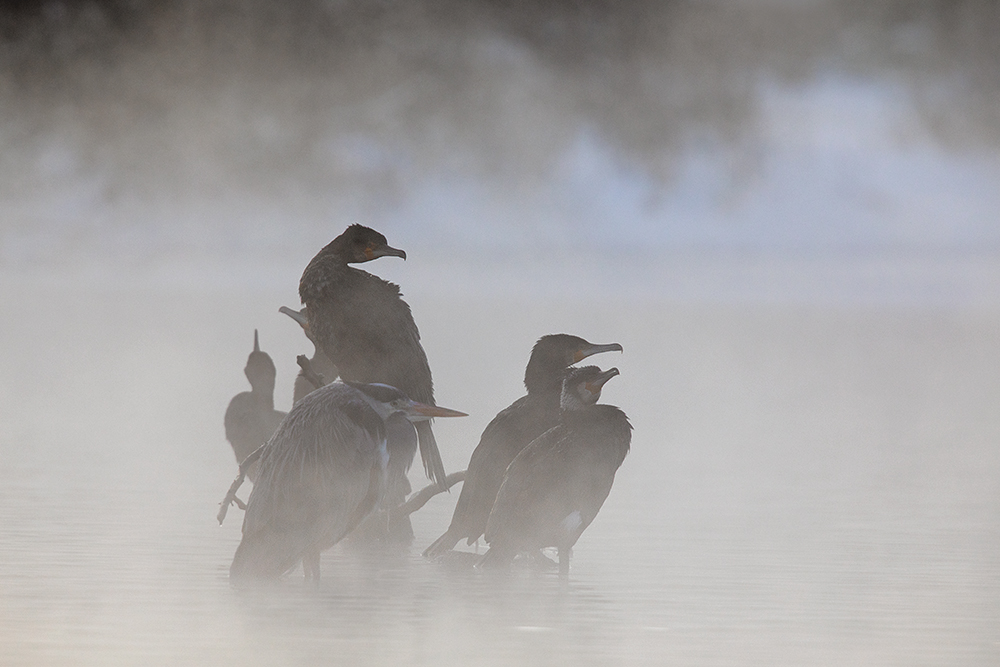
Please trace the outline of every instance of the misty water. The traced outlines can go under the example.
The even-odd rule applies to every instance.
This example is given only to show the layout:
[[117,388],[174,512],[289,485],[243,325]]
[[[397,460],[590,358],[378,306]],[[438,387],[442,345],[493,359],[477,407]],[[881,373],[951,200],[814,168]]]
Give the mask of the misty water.
[[[143,15],[141,4],[54,5],[3,33],[0,153],[0,514],[0,662],[4,665],[564,664],[569,665],[995,665],[1000,660],[1000,183],[992,12],[973,1],[909,12],[889,3],[833,3],[638,4],[631,14],[597,1],[584,10],[553,2],[542,16],[505,10],[502,3],[422,4],[354,16],[347,5],[302,2],[297,11],[178,2]],[[378,228],[408,259],[383,258],[362,268],[400,284],[422,334],[439,403],[470,414],[434,426],[447,471],[463,470],[488,420],[519,396],[530,346],[544,333],[567,332],[625,347],[591,361],[621,369],[601,398],[626,410],[634,426],[633,443],[606,504],[575,548],[569,579],[521,568],[501,577],[419,555],[448,525],[459,487],[412,515],[416,538],[410,547],[379,551],[341,544],[323,554],[321,584],[307,586],[298,569],[272,585],[244,592],[230,587],[227,569],[241,534],[238,508],[219,526],[214,517],[237,468],[221,422],[229,398],[248,388],[242,370],[256,330],[278,369],[276,408],[290,408],[296,356],[313,348],[279,305],[298,307],[297,279],[311,256],[352,221]],[[426,483],[418,463],[409,474],[415,489]]]
[[271,309],[293,293],[41,292],[24,301],[20,291],[3,295],[18,313],[4,330],[4,404],[2,643],[6,664],[303,664],[333,660],[357,664],[505,664],[528,661],[538,664],[748,664],[990,664],[997,656],[998,562],[996,339],[1000,323],[995,314],[909,309],[833,309],[592,302],[572,304],[411,298],[436,374],[439,402],[469,411],[467,420],[440,421],[437,429],[447,469],[461,470],[491,414],[517,396],[525,353],[539,331],[583,331],[594,340],[620,340],[626,352],[600,361],[623,371],[605,390],[604,401],[624,406],[636,427],[633,449],[602,512],[578,544],[568,584],[552,573],[519,571],[502,578],[420,559],[419,553],[447,526],[455,495],[438,497],[414,516],[415,543],[399,552],[373,553],[338,546],[325,554],[323,583],[312,588],[295,572],[272,587],[244,593],[230,588],[226,570],[239,538],[239,510],[220,528],[213,517],[236,468],[220,427],[228,396],[242,389],[240,371],[253,324],[279,365],[279,407],[289,407],[294,354],[309,350],[296,326]]

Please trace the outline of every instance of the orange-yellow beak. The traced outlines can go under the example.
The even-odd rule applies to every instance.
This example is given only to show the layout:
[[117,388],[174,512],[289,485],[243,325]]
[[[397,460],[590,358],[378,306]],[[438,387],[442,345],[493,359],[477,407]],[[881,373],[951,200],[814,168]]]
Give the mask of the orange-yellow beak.
[[438,417],[459,417],[468,416],[466,413],[438,406],[435,406],[413,401],[407,410],[407,415],[414,418],[418,421]]

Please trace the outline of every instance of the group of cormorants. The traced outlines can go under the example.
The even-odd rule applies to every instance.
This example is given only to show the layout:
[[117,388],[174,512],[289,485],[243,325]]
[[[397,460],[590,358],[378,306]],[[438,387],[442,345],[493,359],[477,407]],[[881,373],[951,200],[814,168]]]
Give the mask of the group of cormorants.
[[[407,257],[376,231],[355,223],[317,253],[303,272],[299,285],[302,310],[279,309],[299,323],[316,348],[313,358],[300,357],[293,407],[287,415],[274,409],[275,366],[268,355],[260,350],[258,335],[244,371],[253,389],[233,397],[225,416],[226,435],[240,464],[240,474],[223,503],[220,522],[232,501],[244,508],[243,535],[229,571],[233,580],[277,578],[301,562],[306,579],[319,579],[321,552],[351,534],[378,540],[410,541],[414,536],[405,507],[415,503],[406,474],[418,450],[433,493],[446,488],[461,475],[446,476],[430,419],[466,415],[435,405],[431,372],[412,313],[396,285],[350,265],[386,256]],[[620,344],[594,344],[573,335],[542,335],[531,351],[524,378],[527,394],[497,414],[485,429],[464,474],[464,481],[449,528],[423,552],[430,559],[443,558],[464,538],[470,546],[483,537],[490,547],[477,563],[477,567],[505,567],[520,554],[541,559],[541,548],[557,547],[560,573],[568,573],[570,550],[601,508],[630,445],[631,427],[623,410],[597,403],[604,384],[620,371],[572,365],[596,353],[623,350]],[[245,506],[234,496],[245,474],[255,484]]]

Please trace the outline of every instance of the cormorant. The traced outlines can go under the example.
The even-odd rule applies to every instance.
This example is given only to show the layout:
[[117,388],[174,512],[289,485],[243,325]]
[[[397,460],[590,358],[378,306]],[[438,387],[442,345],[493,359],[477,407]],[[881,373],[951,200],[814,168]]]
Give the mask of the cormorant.
[[507,467],[522,449],[541,434],[559,423],[560,413],[560,396],[566,367],[594,354],[610,351],[622,351],[621,344],[593,344],[579,337],[566,334],[545,335],[534,344],[525,372],[524,381],[527,393],[498,414],[485,428],[469,462],[465,480],[448,530],[424,551],[424,556],[431,558],[440,557],[464,537],[470,546],[485,532],[486,524]]
[[[354,223],[317,253],[304,270],[299,283],[299,293],[307,313],[310,332],[316,344],[336,366],[345,382],[384,383],[398,388],[416,401],[434,406],[432,375],[410,308],[403,300],[398,286],[366,272],[349,266],[386,256],[407,257],[403,250],[390,247],[382,233]],[[397,476],[391,494],[395,504],[403,502],[411,487],[405,474],[417,450],[418,445],[426,475],[440,486],[445,487],[445,471],[429,420],[416,423],[417,442],[411,442],[409,453],[401,449],[396,457],[406,465],[392,467]],[[391,536],[397,539],[413,539],[408,519],[401,525],[402,531]]]
[[[251,385],[251,391],[239,393],[231,399],[224,417],[224,422],[226,437],[233,449],[238,464],[259,447],[268,441],[285,415],[282,411],[275,410],[273,397],[276,375],[274,363],[268,354],[260,350],[257,330],[254,332],[254,349],[249,355],[244,372]],[[255,481],[258,467],[255,463],[248,472],[251,481]]]
[[388,427],[388,422],[398,414],[415,423],[435,417],[465,416],[461,413],[413,401],[396,388],[387,385],[336,382],[313,391],[293,407],[263,451],[258,478],[247,504],[241,539],[229,572],[232,579],[266,579],[278,577],[302,560],[306,578],[319,579],[319,554],[343,538],[385,500],[392,451],[399,446],[393,434],[400,429]]
[[616,367],[603,372],[595,366],[567,370],[561,397],[561,420],[559,425],[545,432],[525,448],[509,466],[487,522],[485,537],[490,547],[479,562],[481,567],[499,567],[507,565],[519,553],[532,551],[551,546],[558,547],[560,575],[568,574],[571,548],[595,517],[610,492],[616,472],[629,451],[632,428],[625,413],[617,407],[597,404],[602,386],[619,372]]
[[[314,354],[309,360],[309,366],[312,371],[320,376],[326,384],[333,382],[339,375],[338,369],[316,343],[309,328],[308,318],[305,308],[297,311],[282,305],[278,311],[287,315],[300,325],[307,338],[314,344]],[[317,388],[311,380],[307,378],[304,370],[297,375],[294,383],[293,404],[298,402],[303,397]]]

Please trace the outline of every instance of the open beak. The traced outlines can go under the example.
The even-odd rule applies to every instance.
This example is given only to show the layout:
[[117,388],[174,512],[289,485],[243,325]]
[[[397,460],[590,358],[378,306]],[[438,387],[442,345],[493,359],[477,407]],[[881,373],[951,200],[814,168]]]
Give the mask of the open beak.
[[279,307],[279,312],[288,316],[298,323],[304,330],[309,331],[309,324],[307,316],[305,314],[305,309],[297,311],[285,306]]
[[595,395],[599,394],[604,386],[611,378],[620,374],[619,370],[613,367],[606,371],[605,371],[592,380],[586,383],[586,389]]
[[623,349],[621,345],[617,343],[611,343],[609,344],[599,344],[579,349],[574,353],[573,363],[576,363],[592,355],[605,352],[616,351],[623,352]]
[[435,406],[413,401],[406,411],[407,417],[412,421],[422,421],[437,417],[458,417],[469,416],[465,413],[438,406]]

